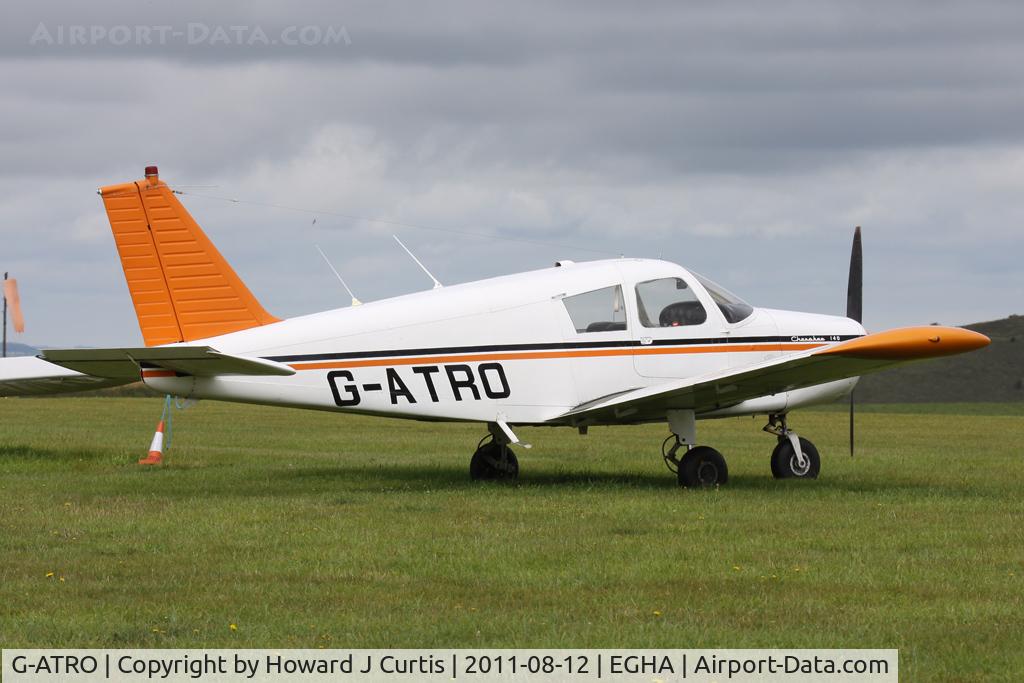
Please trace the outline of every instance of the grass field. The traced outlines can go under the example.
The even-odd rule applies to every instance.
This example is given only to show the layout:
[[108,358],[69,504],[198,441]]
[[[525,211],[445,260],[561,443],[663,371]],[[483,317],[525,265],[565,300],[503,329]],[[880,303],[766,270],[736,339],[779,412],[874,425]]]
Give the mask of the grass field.
[[767,463],[772,440],[749,418],[700,423],[700,441],[719,447],[729,460],[731,482],[718,491],[681,491],[658,457],[664,426],[595,428],[584,438],[567,429],[523,429],[534,450],[519,452],[522,476],[518,485],[470,483],[467,458],[483,432],[480,426],[425,424],[204,402],[176,415],[168,466],[145,469],[133,463],[144,454],[160,411],[161,399],[0,400],[0,645],[7,647],[318,647],[899,647],[904,681],[1022,680],[1024,673],[1024,412],[1019,404],[934,410],[925,405],[860,413],[858,457],[848,458],[843,408],[794,414],[790,425],[816,442],[824,457],[818,481],[773,481]]

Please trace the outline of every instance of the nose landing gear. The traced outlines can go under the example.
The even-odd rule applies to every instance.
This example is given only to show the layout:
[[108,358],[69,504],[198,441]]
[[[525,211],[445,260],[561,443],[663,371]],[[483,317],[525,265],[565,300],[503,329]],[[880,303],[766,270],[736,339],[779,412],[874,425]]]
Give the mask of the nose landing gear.
[[807,439],[799,436],[787,427],[785,414],[769,415],[769,423],[763,428],[766,432],[777,435],[778,443],[771,454],[771,472],[776,479],[794,478],[812,479],[817,478],[820,470],[820,456],[816,447]]

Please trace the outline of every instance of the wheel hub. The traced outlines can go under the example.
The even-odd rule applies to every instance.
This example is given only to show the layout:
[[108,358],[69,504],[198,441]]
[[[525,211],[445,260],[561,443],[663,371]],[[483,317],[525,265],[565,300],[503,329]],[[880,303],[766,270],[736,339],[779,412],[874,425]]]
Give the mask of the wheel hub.
[[811,464],[809,459],[803,458],[803,462],[801,463],[801,457],[794,453],[790,460],[790,468],[795,476],[801,477],[804,476],[809,472]]
[[810,465],[809,459],[803,453],[799,438],[794,431],[786,429],[786,437],[789,441],[794,453],[793,459],[791,461],[791,466],[795,473],[800,474],[799,469],[806,473]]
[[712,485],[718,482],[718,469],[714,463],[710,462],[702,462],[697,469],[697,475],[698,479],[702,485]]

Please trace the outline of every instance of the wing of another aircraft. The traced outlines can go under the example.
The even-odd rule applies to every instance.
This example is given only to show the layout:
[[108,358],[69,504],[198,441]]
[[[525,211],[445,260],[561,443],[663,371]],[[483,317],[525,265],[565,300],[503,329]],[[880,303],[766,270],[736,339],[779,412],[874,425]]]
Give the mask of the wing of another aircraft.
[[929,326],[896,329],[870,335],[832,345],[786,355],[769,361],[725,372],[672,381],[615,395],[581,405],[560,417],[559,421],[577,422],[661,419],[668,409],[694,410],[699,414],[735,405],[746,400],[866,374],[897,364],[960,353],[984,347],[990,339],[978,333],[960,328]]
[[126,384],[139,378],[117,379],[86,375],[48,362],[36,357],[13,357],[0,359],[0,397],[15,396],[47,395],[90,390]]
[[294,374],[295,370],[285,365],[262,359],[223,354],[208,346],[173,346],[133,348],[44,350],[40,357],[25,357],[0,359],[0,396],[43,395],[96,389],[124,384],[139,380],[143,369],[183,375],[206,377],[218,375],[270,375],[285,376]]

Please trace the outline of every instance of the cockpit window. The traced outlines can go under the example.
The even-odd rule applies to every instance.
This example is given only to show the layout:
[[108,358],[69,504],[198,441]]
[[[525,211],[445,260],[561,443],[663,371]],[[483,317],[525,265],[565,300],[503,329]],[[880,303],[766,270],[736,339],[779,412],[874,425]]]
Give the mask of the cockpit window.
[[691,272],[705,288],[722,312],[729,323],[737,323],[749,317],[753,312],[753,307],[720,285],[698,274]]
[[637,283],[636,290],[639,320],[643,326],[649,328],[700,325],[707,320],[706,310],[683,279],[671,277]]
[[563,298],[562,300],[577,333],[620,331],[627,329],[623,295],[621,286],[616,285]]

